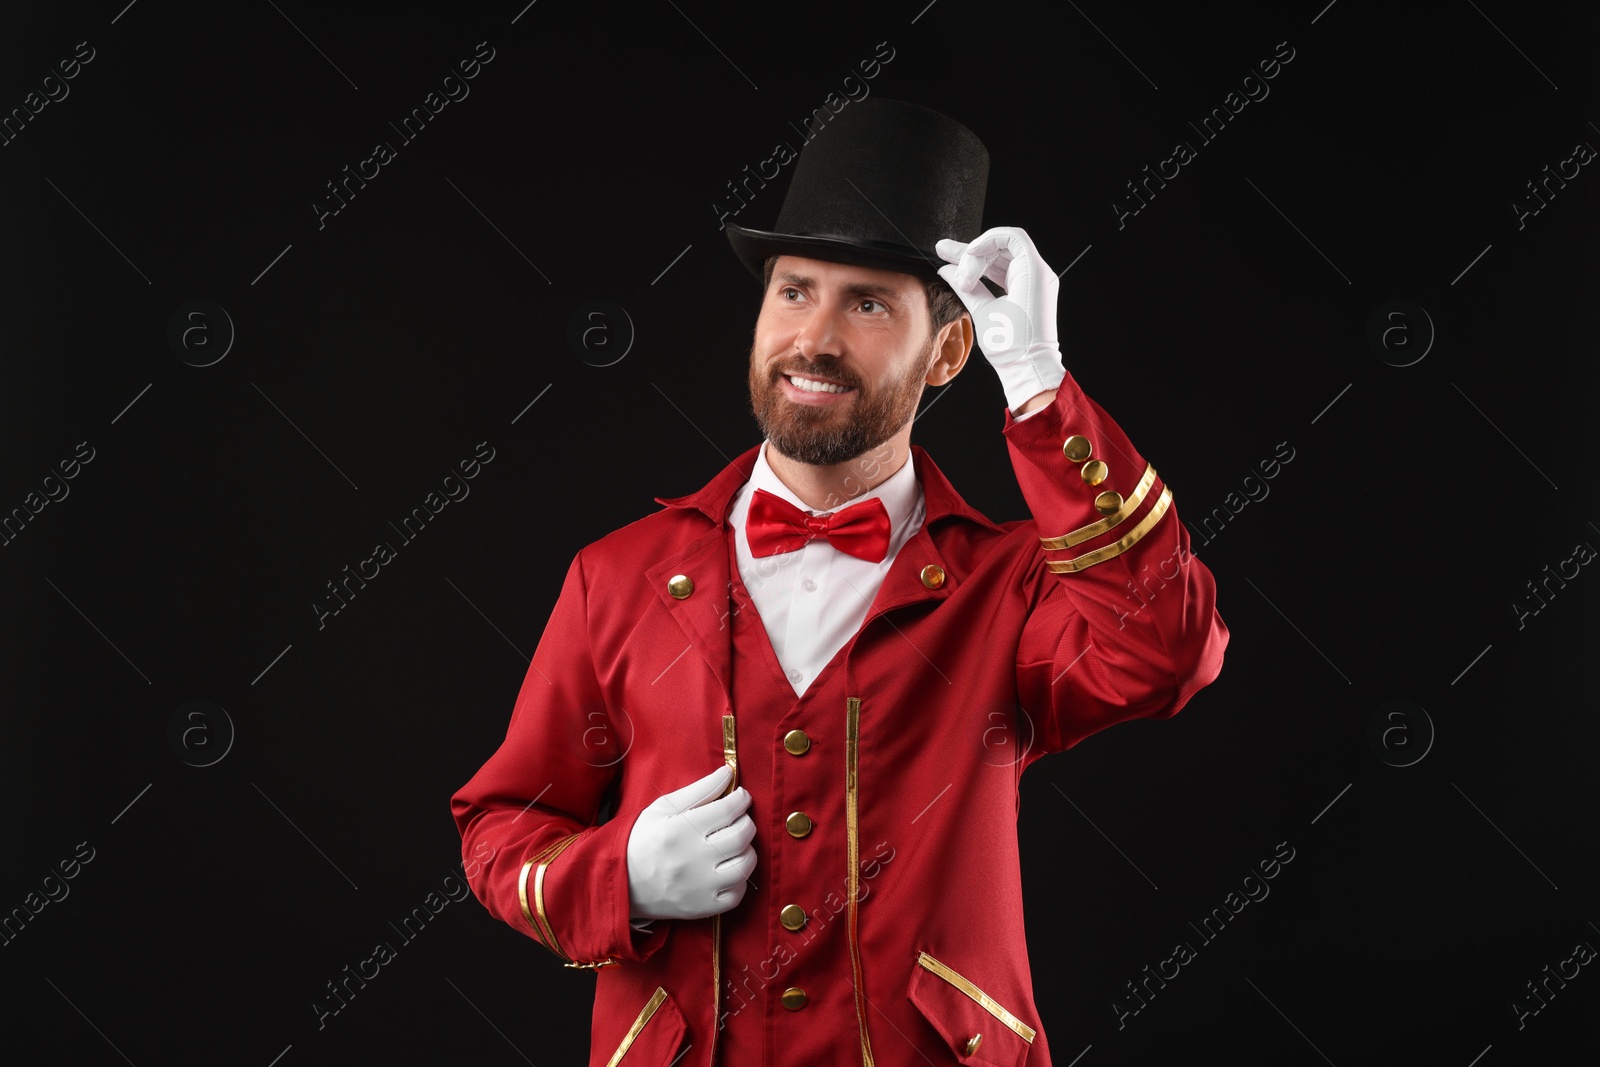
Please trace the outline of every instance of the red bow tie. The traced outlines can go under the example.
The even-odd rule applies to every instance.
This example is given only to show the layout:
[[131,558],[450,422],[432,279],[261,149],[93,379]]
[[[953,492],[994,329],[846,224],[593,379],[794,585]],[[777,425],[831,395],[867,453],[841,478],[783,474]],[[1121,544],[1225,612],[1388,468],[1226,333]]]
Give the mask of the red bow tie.
[[815,537],[824,537],[838,550],[869,562],[879,563],[887,556],[891,523],[882,500],[876,497],[825,515],[810,515],[776,495],[759,488],[754,491],[746,522],[746,538],[753,556],[760,557],[798,550]]

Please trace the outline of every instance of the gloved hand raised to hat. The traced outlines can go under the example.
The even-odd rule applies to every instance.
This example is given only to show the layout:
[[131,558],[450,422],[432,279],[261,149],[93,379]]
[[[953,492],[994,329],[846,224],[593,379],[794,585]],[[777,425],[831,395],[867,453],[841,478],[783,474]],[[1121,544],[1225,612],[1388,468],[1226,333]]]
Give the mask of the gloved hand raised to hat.
[[[1026,232],[1018,227],[993,227],[968,244],[948,239],[938,241],[935,251],[948,263],[936,272],[951,286],[973,317],[977,343],[1001,379],[1009,407],[1014,411],[1038,393],[1056,388],[1066,376],[1058,341],[1056,318],[1059,279],[1040,256]],[[1005,296],[994,297],[979,279],[986,277],[1004,290]]]

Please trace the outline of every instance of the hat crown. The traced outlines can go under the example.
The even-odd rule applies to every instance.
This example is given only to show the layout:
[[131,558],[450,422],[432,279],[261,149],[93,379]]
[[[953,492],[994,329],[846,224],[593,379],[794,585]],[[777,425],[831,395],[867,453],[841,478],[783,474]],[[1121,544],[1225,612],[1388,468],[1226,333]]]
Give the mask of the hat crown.
[[989,164],[987,148],[970,129],[946,115],[917,103],[883,98],[848,103],[836,118],[814,129],[801,151],[773,231],[761,231],[728,224],[729,238],[741,260],[757,277],[767,255],[788,254],[843,261],[935,277],[943,262],[934,250],[939,239],[971,240],[981,232]]

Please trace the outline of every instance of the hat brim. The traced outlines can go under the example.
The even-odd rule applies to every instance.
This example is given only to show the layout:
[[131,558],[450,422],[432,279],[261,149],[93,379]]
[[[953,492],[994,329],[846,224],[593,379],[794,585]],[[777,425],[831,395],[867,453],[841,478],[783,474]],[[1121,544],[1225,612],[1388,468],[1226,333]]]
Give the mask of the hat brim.
[[729,223],[724,226],[736,256],[757,279],[761,278],[765,259],[774,255],[787,255],[838,262],[904,273],[927,279],[938,279],[937,268],[946,265],[933,249],[919,250],[904,246],[822,235],[790,234],[756,230]]

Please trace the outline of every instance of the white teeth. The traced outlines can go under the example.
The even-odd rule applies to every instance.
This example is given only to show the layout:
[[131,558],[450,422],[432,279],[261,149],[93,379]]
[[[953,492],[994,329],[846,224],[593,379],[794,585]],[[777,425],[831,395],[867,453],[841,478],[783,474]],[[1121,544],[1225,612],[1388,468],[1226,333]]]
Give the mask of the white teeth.
[[790,375],[785,377],[796,387],[804,391],[838,393],[849,391],[846,387],[821,382],[809,379],[801,378]]

